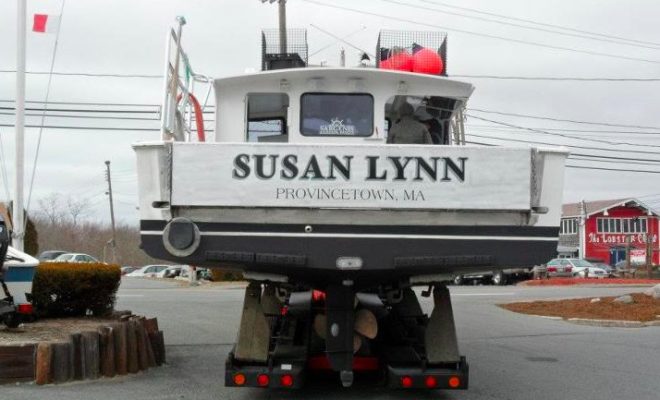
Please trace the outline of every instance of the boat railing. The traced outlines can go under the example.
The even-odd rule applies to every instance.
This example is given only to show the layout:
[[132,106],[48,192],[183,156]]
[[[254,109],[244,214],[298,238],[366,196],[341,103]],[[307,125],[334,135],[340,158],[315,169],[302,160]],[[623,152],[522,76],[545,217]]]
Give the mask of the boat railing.
[[[166,40],[166,52],[164,78],[164,96],[161,111],[161,140],[192,141],[192,133],[196,131],[197,141],[205,141],[204,116],[213,85],[213,79],[194,72],[181,43],[182,30],[186,22],[184,17],[177,17],[177,27],[169,30]],[[196,85],[207,85],[202,104],[195,93]]]

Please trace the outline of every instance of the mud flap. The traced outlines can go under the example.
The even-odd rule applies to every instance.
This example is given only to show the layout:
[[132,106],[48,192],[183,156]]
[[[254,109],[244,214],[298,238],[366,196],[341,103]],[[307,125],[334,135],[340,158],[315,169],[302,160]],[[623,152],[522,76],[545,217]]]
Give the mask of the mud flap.
[[327,317],[326,332],[326,351],[332,369],[340,372],[340,376],[343,386],[347,387],[352,385],[353,381],[353,373],[352,369],[353,361],[354,337],[354,295],[352,287],[332,285],[326,289],[326,313]]
[[244,361],[262,362],[266,362],[268,358],[268,354],[270,338],[270,327],[267,319],[261,304],[261,285],[255,282],[251,282],[246,289],[242,315],[234,355],[236,359]]
[[425,346],[428,361],[433,364],[440,363],[451,363],[460,361],[456,332],[450,296],[448,289],[444,286],[435,286],[433,293],[434,307],[425,332]]

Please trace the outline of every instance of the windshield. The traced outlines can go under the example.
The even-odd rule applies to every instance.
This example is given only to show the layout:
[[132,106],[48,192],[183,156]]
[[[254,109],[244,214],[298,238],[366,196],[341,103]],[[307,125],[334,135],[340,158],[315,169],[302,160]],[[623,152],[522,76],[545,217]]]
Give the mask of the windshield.
[[576,260],[572,260],[573,265],[577,267],[594,267],[592,266],[594,265],[587,261],[579,259],[574,259]]
[[301,96],[301,125],[300,130],[302,135],[309,136],[371,136],[373,132],[374,108],[374,101],[372,96],[368,94],[342,94],[320,93],[306,93]]

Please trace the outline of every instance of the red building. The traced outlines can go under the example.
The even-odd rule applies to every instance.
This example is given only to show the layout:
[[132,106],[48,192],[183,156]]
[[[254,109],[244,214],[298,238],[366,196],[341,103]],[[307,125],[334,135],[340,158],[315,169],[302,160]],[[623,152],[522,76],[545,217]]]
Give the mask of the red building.
[[[653,264],[660,265],[660,220],[656,212],[637,199],[619,199],[568,204],[563,205],[558,251],[560,255],[586,258],[591,259],[598,259],[611,265],[626,259],[626,250],[630,251],[631,263],[646,264],[647,248],[651,251]],[[584,218],[584,229],[580,227],[581,216]]]

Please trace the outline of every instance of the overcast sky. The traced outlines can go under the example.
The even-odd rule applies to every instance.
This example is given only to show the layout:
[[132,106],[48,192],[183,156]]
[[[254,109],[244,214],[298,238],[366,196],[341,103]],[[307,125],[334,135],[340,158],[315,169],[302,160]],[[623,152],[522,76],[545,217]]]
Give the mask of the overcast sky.
[[[441,6],[430,1],[321,0],[317,2],[382,14],[389,18],[324,7],[302,0],[288,0],[288,26],[307,28],[310,53],[336,41],[310,24],[342,37],[365,27],[348,39],[355,46],[374,53],[379,29],[441,30],[449,33],[448,75],[471,75],[636,78],[660,78],[660,45],[630,46],[544,32],[426,10],[422,7],[525,25],[530,24]],[[60,72],[137,74],[156,75],[163,72],[164,36],[178,14],[188,20],[182,39],[195,71],[215,77],[237,75],[260,66],[260,29],[277,27],[277,5],[251,0],[67,0],[61,22],[61,30],[54,70]],[[653,152],[660,146],[660,81],[632,82],[520,81],[460,77],[477,86],[468,108],[572,120],[655,127],[659,129],[612,127],[532,119],[473,111],[472,115],[519,126],[546,129],[563,129],[553,132],[583,136],[590,142],[536,133],[512,132],[483,121],[468,117],[467,140],[503,144],[498,140],[470,137],[476,135],[615,149],[619,153],[573,149],[577,152],[620,157],[659,159]],[[137,224],[135,163],[131,143],[160,138],[157,132],[67,130],[44,129],[31,209],[38,209],[38,199],[56,191],[91,201],[93,218],[109,220],[103,161],[112,161],[117,217],[126,223]],[[646,42],[660,42],[660,3],[652,0],[559,0],[551,1],[499,0],[436,0],[445,4]],[[162,95],[163,79],[53,76],[50,101],[159,105]],[[660,174],[567,169],[564,200],[571,201],[643,196],[643,200],[660,203]],[[2,0],[0,10],[0,70],[10,71],[16,68],[16,0]],[[27,71],[49,71],[56,35],[27,32]],[[82,119],[47,117],[44,125],[158,128],[158,121]],[[336,42],[309,60],[337,65],[340,46],[346,47],[348,65],[357,63],[359,51]],[[11,192],[13,188],[13,127],[0,126],[0,131]],[[28,0],[28,30],[31,30],[33,13],[59,14],[62,0]],[[15,73],[0,71],[0,107],[11,107],[15,94]],[[538,46],[473,35],[458,30],[581,50],[652,61],[627,60]],[[27,100],[44,101],[47,83],[47,75],[27,75]],[[655,165],[591,162],[572,159],[571,165],[660,171]],[[26,129],[26,173],[30,176],[37,142],[38,129]],[[640,131],[656,134],[574,132],[569,130],[597,130]],[[14,121],[8,110],[0,110],[0,125],[12,125]],[[0,200],[6,198],[6,188],[0,175]],[[39,117],[28,117],[27,124],[39,124]],[[607,142],[627,142],[643,146],[612,144]],[[437,25],[436,29],[413,22]],[[650,153],[628,153],[625,149]]]

